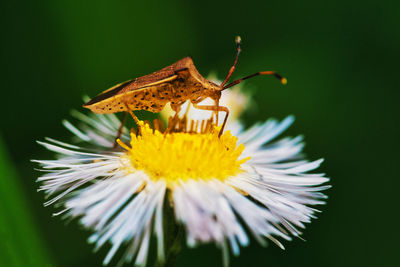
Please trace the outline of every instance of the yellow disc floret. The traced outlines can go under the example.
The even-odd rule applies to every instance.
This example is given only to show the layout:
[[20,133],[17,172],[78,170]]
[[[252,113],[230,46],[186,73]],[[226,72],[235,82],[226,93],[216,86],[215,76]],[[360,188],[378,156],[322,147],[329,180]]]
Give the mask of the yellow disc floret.
[[147,173],[151,179],[156,180],[163,179],[170,185],[181,180],[185,181],[189,179],[216,179],[223,180],[240,172],[240,165],[250,159],[248,158],[238,160],[244,148],[243,144],[237,145],[237,137],[233,136],[229,131],[218,137],[218,130],[206,133],[196,133],[178,132],[165,134],[153,129],[147,124],[139,122],[141,135],[131,134],[131,138],[130,147],[118,140],[119,144],[128,151],[123,157],[125,162],[129,163],[126,169],[130,172],[137,170],[141,170]]

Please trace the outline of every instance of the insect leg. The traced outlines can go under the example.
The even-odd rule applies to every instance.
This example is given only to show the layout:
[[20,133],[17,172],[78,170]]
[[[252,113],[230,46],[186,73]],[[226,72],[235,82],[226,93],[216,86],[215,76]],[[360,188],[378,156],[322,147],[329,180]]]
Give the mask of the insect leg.
[[139,120],[136,115],[135,116],[131,109],[129,109],[129,106],[125,103],[124,103],[127,110],[130,114],[132,118],[133,118],[135,122],[138,126],[139,133],[140,131],[141,133],[141,128],[139,122]]
[[169,123],[167,128],[165,132],[165,134],[169,133],[175,126],[178,119],[179,113],[181,109],[181,104],[174,104],[176,105],[171,105],[171,107],[175,112],[174,116],[173,118],[169,120]]
[[219,99],[217,99],[215,100],[216,112],[215,110],[216,118],[216,122],[218,125],[219,118],[219,114],[218,110],[219,106]]
[[134,113],[130,110],[128,110],[128,111],[134,120],[137,125],[139,126],[139,120],[135,114],[134,116]]
[[[219,105],[219,101],[221,96],[219,93],[216,97],[212,97],[212,98],[215,102],[215,107],[217,108],[211,110],[214,111],[216,116],[216,123],[218,124],[219,119],[218,115],[219,117],[219,112],[217,112]],[[201,102],[205,99],[205,97],[201,97],[195,100],[191,100],[191,102],[193,105],[193,107],[196,103],[197,104]]]
[[194,107],[198,109],[205,110],[214,111],[218,112],[222,111],[226,113],[221,129],[218,136],[220,137],[221,136],[227,121],[227,119],[229,115],[229,110],[227,107],[223,106],[208,106],[193,104]]
[[187,117],[189,113],[191,107],[190,103],[188,103],[187,108],[185,112],[184,117]]
[[114,142],[113,148],[116,148],[118,146],[117,139],[119,139],[121,137],[124,127],[123,129],[124,125],[124,124],[126,120],[127,114],[127,112],[124,112],[123,116],[121,120],[121,123],[118,130],[117,135]]

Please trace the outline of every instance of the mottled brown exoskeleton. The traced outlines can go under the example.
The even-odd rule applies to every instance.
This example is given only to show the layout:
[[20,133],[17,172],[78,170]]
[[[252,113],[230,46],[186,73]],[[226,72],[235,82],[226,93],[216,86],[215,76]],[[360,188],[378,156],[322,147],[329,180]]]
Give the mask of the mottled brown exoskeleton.
[[[138,120],[132,111],[137,110],[145,110],[156,113],[161,111],[167,103],[170,103],[172,109],[178,114],[181,106],[185,101],[189,100],[195,108],[206,110],[214,111],[218,114],[219,110],[226,113],[220,132],[221,135],[229,114],[228,108],[219,105],[219,101],[222,91],[239,83],[249,78],[259,75],[272,75],[280,79],[284,85],[287,79],[272,71],[258,72],[237,80],[226,85],[235,69],[241,49],[240,44],[241,40],[240,37],[236,37],[237,53],[234,63],[224,81],[219,85],[206,79],[199,73],[190,57],[186,57],[169,66],[151,74],[127,81],[110,88],[83,105],[96,113],[114,113],[124,111],[130,113],[137,123]],[[215,106],[210,106],[196,105],[208,97],[215,101]]]

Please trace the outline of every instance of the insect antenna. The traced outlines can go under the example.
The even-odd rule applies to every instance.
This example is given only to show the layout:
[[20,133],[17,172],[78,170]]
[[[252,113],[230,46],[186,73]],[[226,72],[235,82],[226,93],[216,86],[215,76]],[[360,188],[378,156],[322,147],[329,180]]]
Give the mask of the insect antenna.
[[237,45],[237,52],[234,63],[230,69],[227,76],[220,86],[221,90],[228,81],[232,75],[235,70],[238,60],[239,56],[241,52],[241,37],[236,35],[235,42]]
[[280,80],[283,85],[287,84],[287,79],[282,76],[279,74],[273,71],[261,71],[263,72],[258,72],[247,76],[245,77],[232,82],[222,88],[222,90],[224,90],[238,84],[247,79],[252,78],[259,75],[271,75],[275,77]]

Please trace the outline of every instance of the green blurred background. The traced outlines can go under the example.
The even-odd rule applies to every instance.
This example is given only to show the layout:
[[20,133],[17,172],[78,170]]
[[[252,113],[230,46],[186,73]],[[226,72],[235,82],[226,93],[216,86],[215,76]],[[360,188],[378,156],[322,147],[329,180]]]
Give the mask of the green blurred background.
[[[68,141],[70,134],[61,126],[61,119],[68,118],[70,109],[82,110],[82,94],[93,96],[115,83],[153,72],[187,55],[192,56],[200,72],[205,76],[213,70],[223,78],[232,62],[235,54],[234,36],[240,34],[243,40],[243,51],[234,79],[261,70],[276,70],[288,77],[289,83],[283,88],[276,80],[266,77],[252,79],[244,86],[256,96],[257,107],[244,114],[246,125],[272,117],[281,119],[290,114],[296,115],[296,122],[286,135],[304,134],[307,145],[305,151],[310,159],[326,158],[321,170],[332,178],[328,204],[320,208],[323,212],[304,232],[305,241],[284,242],[286,252],[273,245],[263,248],[254,242],[230,262],[235,266],[399,266],[398,255],[398,200],[396,193],[398,184],[399,134],[398,106],[399,88],[398,71],[400,39],[399,4],[387,1],[182,1],[48,1],[10,1],[2,7],[2,85],[0,163],[0,266],[100,266],[107,248],[94,255],[86,241],[90,232],[80,229],[75,220],[69,224],[52,216],[53,208],[43,208],[43,193],[37,193],[35,165],[29,159],[48,159],[54,156],[34,143],[47,136]],[[185,249],[178,258],[177,266],[221,266],[221,253],[210,244],[194,250]]]

